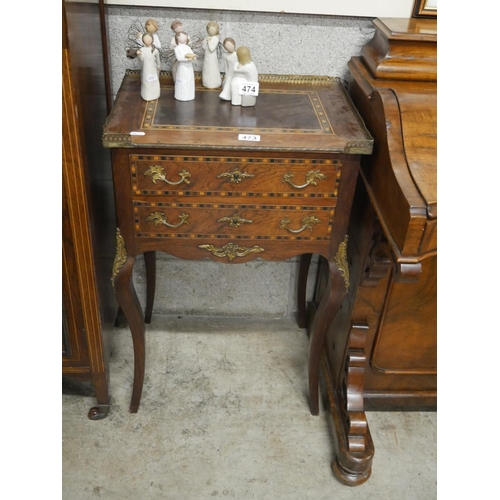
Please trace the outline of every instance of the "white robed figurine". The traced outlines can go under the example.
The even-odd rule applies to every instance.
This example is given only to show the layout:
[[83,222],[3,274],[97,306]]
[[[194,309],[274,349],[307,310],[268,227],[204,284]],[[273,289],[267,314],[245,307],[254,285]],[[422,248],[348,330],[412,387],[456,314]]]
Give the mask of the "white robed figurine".
[[223,47],[228,51],[223,54],[223,58],[225,70],[225,76],[223,84],[223,89],[219,96],[222,100],[231,101],[231,83],[234,73],[234,67],[238,61],[237,56],[235,49],[236,45],[233,39],[228,37],[223,41]]
[[212,89],[220,87],[222,83],[219,66],[218,53],[219,37],[217,36],[219,33],[219,24],[211,20],[206,26],[208,35],[204,40],[202,46],[204,53],[204,57],[202,71],[202,85],[207,88]]
[[174,50],[177,63],[174,97],[180,101],[187,101],[194,100],[195,96],[195,89],[193,61],[196,57],[191,48],[187,44],[188,36],[185,32],[180,32],[175,37],[177,44]]
[[159,52],[153,44],[153,35],[146,33],[141,37],[145,47],[137,51],[137,56],[141,64],[141,97],[147,101],[158,99],[160,95],[160,87],[159,74],[161,69],[161,65]]
[[233,105],[250,106],[254,106],[256,103],[256,96],[240,95],[240,85],[249,82],[258,82],[258,72],[256,66],[252,61],[250,51],[248,47],[242,46],[236,50],[238,61],[234,67],[234,74],[231,83],[231,102]]
[[[184,32],[183,24],[180,20],[176,20],[171,23],[171,28],[174,33],[170,43],[170,49],[175,52],[175,47],[177,46],[176,37],[178,34]],[[172,78],[175,83],[177,66],[177,62],[176,60],[172,62],[171,68]],[[189,35],[188,37],[187,44],[191,43],[190,42]]]

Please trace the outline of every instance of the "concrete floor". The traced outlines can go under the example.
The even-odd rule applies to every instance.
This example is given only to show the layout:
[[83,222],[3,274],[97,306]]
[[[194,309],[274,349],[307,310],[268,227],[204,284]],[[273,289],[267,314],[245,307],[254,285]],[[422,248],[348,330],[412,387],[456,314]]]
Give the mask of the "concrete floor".
[[114,499],[121,500],[234,498],[241,499],[422,499],[429,500],[437,497],[436,442],[437,414],[432,412],[368,412],[367,417],[376,449],[371,477],[366,484],[355,487],[344,486],[335,479],[330,467],[333,451],[330,419],[324,405],[319,417],[310,416],[307,400],[307,335],[290,319],[260,321],[213,318],[184,318],[157,316],[147,328],[146,380],[139,413],[130,415],[128,408],[131,392],[133,363],[132,344],[128,328],[116,329],[110,366],[112,405],[109,417],[99,421],[90,421],[85,414],[96,401],[90,397],[64,395],[62,420],[63,500]]

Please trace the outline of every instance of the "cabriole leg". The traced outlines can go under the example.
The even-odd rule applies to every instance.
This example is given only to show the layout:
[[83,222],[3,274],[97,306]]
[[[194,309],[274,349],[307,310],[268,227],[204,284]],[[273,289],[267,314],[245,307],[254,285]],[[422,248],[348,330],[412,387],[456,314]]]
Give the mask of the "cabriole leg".
[[131,332],[133,342],[134,354],[134,375],[133,390],[130,408],[130,412],[136,413],[139,407],[144,379],[145,367],[145,324],[140,303],[137,296],[132,278],[135,256],[127,256],[123,238],[118,229],[117,234],[117,252],[114,265],[112,280],[118,302],[128,322]]
[[321,355],[324,345],[326,334],[342,303],[344,295],[344,281],[341,275],[333,263],[329,263],[330,274],[327,287],[318,307],[311,325],[309,345],[309,368],[308,372],[309,386],[309,402],[311,415],[319,415],[319,374]]

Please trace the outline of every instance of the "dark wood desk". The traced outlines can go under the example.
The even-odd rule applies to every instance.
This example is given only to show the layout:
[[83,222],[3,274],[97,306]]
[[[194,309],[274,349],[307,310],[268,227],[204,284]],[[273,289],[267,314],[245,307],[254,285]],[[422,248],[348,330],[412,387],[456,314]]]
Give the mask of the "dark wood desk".
[[[337,447],[334,469],[340,480],[348,484],[359,484],[369,478],[374,450],[364,410],[388,410],[435,409],[437,397],[437,157],[437,21],[433,19],[375,19],[375,36],[349,64],[350,73],[349,92],[375,142],[373,154],[363,158],[348,231],[350,240],[348,256],[351,286],[340,311],[330,327],[325,344],[326,362],[326,379],[330,384]],[[318,284],[318,303],[328,279],[328,265],[324,263]]]
[[[340,80],[326,77],[288,77],[265,75],[260,78],[260,93],[255,107],[241,108],[219,100],[219,90],[204,90],[197,75],[195,101],[176,102],[171,77],[167,72],[161,74],[161,98],[147,103],[140,98],[140,74],[128,70],[104,128],[103,144],[111,149],[118,224],[116,256],[112,279],[118,301],[130,325],[134,347],[134,381],[130,412],[138,412],[145,370],[145,323],[150,321],[154,295],[154,271],[155,251],[162,251],[183,259],[209,259],[231,264],[241,263],[257,258],[278,262],[302,254],[299,293],[300,325],[305,326],[305,287],[311,254],[319,253],[329,262],[329,287],[321,302],[310,336],[309,381],[311,413],[318,414],[318,381],[320,357],[326,332],[349,286],[346,258],[346,232],[361,154],[371,154],[373,143]],[[145,317],[142,312],[132,281],[132,271],[136,257],[142,252],[145,256],[148,292]],[[239,140],[239,134],[259,135],[260,141]]]

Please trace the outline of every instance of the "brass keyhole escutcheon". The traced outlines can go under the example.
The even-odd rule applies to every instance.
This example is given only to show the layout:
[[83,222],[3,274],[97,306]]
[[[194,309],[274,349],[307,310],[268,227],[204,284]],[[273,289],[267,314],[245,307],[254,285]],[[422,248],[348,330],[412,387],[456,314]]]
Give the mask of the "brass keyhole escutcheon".
[[230,182],[233,183],[238,184],[242,182],[242,181],[246,179],[255,177],[255,175],[250,174],[243,172],[237,167],[230,172],[223,173],[218,175],[217,177],[218,179],[225,178],[229,178]]
[[224,217],[217,220],[218,223],[226,222],[228,223],[230,227],[237,228],[241,225],[244,224],[249,224],[253,222],[253,220],[245,219],[235,213],[232,216],[228,217]]

